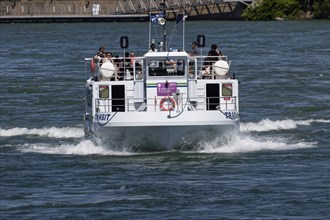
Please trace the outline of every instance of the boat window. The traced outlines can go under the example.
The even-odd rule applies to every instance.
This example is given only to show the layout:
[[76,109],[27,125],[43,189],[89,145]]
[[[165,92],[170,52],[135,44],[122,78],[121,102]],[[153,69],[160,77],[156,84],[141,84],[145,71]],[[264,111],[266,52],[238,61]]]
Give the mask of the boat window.
[[194,79],[196,76],[196,60],[194,59],[192,59],[188,61],[188,72],[189,70],[188,75],[189,73],[188,77],[191,79]]
[[143,60],[136,60],[135,63],[135,79],[138,80],[142,80],[143,78]]
[[149,70],[149,76],[182,76],[186,73],[184,72],[185,68],[185,61],[181,59],[165,59],[163,60],[151,60],[148,62]]
[[232,84],[230,83],[225,83],[227,84],[222,84],[222,96],[232,96]]
[[109,86],[107,85],[100,85],[99,88],[99,98],[109,98]]

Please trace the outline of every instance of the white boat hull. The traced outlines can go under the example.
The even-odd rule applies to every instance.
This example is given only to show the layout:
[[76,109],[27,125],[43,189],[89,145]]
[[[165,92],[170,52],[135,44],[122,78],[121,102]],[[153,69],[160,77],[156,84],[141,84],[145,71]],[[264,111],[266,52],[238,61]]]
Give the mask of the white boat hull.
[[239,131],[239,118],[233,119],[226,118],[220,111],[204,112],[185,112],[178,116],[172,113],[170,117],[168,112],[164,112],[160,117],[159,112],[153,114],[149,112],[147,114],[143,112],[127,113],[118,113],[111,118],[107,123],[99,122],[94,122],[94,131],[93,135],[97,143],[101,145],[109,145],[110,148],[117,149],[138,150],[149,151],[158,150],[187,149],[196,148],[201,141],[205,140],[209,141],[220,136],[225,140],[229,140],[233,136],[237,135]]

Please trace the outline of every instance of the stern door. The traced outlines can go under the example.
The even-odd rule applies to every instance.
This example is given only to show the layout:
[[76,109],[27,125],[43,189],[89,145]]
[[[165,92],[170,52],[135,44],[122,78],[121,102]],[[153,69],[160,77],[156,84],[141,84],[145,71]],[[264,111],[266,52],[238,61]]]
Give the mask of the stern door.
[[215,107],[219,106],[220,89],[220,85],[218,84],[206,84],[206,109],[209,110],[217,110],[217,108]]

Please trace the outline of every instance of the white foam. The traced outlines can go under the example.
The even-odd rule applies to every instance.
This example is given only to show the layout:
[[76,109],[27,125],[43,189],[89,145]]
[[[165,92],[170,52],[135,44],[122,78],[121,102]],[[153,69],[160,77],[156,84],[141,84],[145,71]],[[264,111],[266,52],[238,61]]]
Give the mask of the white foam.
[[202,149],[198,152],[207,153],[241,153],[258,151],[277,150],[291,150],[317,147],[317,143],[315,142],[296,141],[288,140],[282,138],[276,137],[269,138],[263,137],[253,138],[255,137],[247,136],[242,134],[237,137],[231,142],[227,144],[222,145],[221,139],[214,139],[213,141],[209,142],[206,141],[200,144]]
[[[241,134],[230,141],[219,138],[215,138],[212,140],[200,140],[198,146],[192,147],[192,151],[204,153],[240,153],[257,151],[278,150],[290,150],[317,147],[317,142],[309,142],[305,140],[296,140],[285,138],[279,135],[270,137],[265,135],[252,136],[249,132],[254,131],[261,132],[265,131],[294,129],[300,126],[311,126],[312,123],[330,123],[330,120],[325,120],[321,119],[317,120],[286,120],[272,121],[267,119],[254,123],[241,123]],[[101,155],[130,155],[141,154],[142,150],[140,153],[132,152],[129,147],[119,147],[123,144],[118,145],[114,144],[111,146],[98,146],[89,140],[83,140],[76,144],[63,144],[58,146],[50,145],[45,143],[33,144],[34,145],[28,144],[23,147],[22,151],[29,152],[33,152],[51,154],[63,154],[86,155],[90,155],[94,154]],[[36,129],[16,128],[6,130],[0,128],[1,136],[36,135],[54,138],[81,138],[85,136],[82,128],[57,128],[53,127],[51,128]],[[151,152],[142,152],[149,155]]]
[[[308,142],[299,140],[295,141],[290,140],[278,137],[252,137],[246,134],[241,134],[228,143],[224,143],[223,138],[216,138],[213,140],[201,140],[194,150],[188,152],[205,153],[243,153],[261,151],[293,150],[317,147],[317,142]],[[25,145],[22,149],[23,152],[30,152],[48,154],[78,155],[105,155],[126,156],[142,154],[152,154],[157,152],[133,152],[124,148],[118,151],[118,146],[115,151],[109,146],[98,146],[89,140],[84,140],[76,144],[64,144],[57,146],[51,146],[48,144],[43,144]]]
[[51,127],[50,128],[46,128],[36,129],[37,128],[32,129],[24,128],[20,128],[4,129],[0,128],[0,136],[4,137],[8,137],[26,135],[46,136],[52,138],[79,138],[84,137],[84,130],[81,128],[65,127],[61,128]]
[[[17,128],[5,129],[0,128],[0,136],[4,137],[8,137],[25,135],[29,135],[46,136],[52,138],[80,138],[84,137],[84,133],[83,128],[67,127],[58,128],[54,127],[49,127],[51,128],[46,127],[38,129],[36,128],[30,129],[26,128],[22,128],[16,127]],[[313,123],[330,123],[330,120],[319,119],[303,120],[297,120],[297,121],[289,119],[283,120],[272,121],[268,119],[265,119],[259,122],[249,122],[245,123],[241,122],[240,132],[258,131],[260,132],[264,131],[279,130],[285,130],[294,129],[300,126],[309,126]]]
[[254,123],[255,122],[241,123],[240,130],[241,132],[245,132],[254,131],[261,132],[275,130],[288,130],[297,128],[299,126],[309,126],[313,123],[330,123],[330,120],[317,119],[305,120],[300,120],[296,121],[291,119],[283,120],[272,121],[268,119],[266,119],[262,120],[262,121]]
[[105,147],[95,145],[92,141],[88,140],[83,140],[76,145],[72,144],[65,144],[57,146],[50,146],[46,144],[28,145],[24,146],[22,150],[24,152],[32,152],[36,153],[53,154],[74,155],[95,155],[93,154],[100,155],[132,155],[132,153],[123,151],[122,152],[118,151],[114,151]]

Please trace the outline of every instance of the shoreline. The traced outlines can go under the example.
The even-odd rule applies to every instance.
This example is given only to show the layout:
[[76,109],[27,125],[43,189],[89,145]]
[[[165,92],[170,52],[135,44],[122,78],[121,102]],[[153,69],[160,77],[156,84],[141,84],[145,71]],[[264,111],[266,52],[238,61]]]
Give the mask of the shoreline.
[[148,14],[139,14],[135,15],[101,15],[95,16],[73,15],[49,15],[39,16],[41,15],[35,16],[0,16],[0,23],[67,23],[90,22],[144,22],[149,20],[149,18]]

